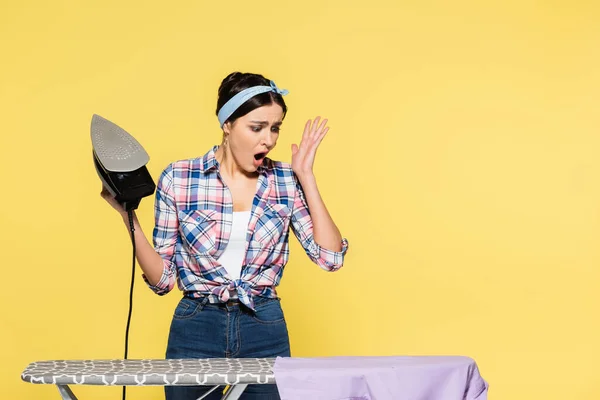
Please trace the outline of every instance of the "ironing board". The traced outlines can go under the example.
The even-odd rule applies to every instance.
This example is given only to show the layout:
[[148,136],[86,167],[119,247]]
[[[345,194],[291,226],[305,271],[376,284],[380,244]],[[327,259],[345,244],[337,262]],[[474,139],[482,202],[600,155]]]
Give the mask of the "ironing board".
[[30,363],[22,373],[21,380],[34,384],[49,384],[56,385],[63,400],[78,400],[69,385],[134,386],[170,386],[201,385],[214,387],[205,396],[224,385],[229,386],[221,399],[226,400],[237,400],[249,384],[275,384],[275,379],[272,370],[275,360],[270,358],[213,358],[211,359],[168,359],[60,360],[37,361]]

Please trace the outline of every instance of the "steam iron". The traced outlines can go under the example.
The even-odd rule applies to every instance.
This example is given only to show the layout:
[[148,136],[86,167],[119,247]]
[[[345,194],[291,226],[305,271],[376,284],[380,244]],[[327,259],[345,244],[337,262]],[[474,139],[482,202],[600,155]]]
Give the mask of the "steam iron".
[[137,209],[142,198],[152,195],[157,187],[146,167],[150,157],[137,140],[116,124],[94,113],[91,123],[91,137],[93,149],[93,157],[96,171],[104,186],[128,212]]

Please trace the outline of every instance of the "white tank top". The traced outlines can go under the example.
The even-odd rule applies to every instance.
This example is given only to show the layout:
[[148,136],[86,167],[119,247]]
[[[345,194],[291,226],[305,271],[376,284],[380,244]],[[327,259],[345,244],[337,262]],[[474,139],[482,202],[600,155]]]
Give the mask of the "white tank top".
[[226,248],[219,258],[219,261],[223,267],[227,270],[228,275],[235,280],[240,278],[242,265],[244,261],[246,240],[246,234],[251,212],[252,211],[245,211],[241,212],[233,212],[232,228],[230,238]]

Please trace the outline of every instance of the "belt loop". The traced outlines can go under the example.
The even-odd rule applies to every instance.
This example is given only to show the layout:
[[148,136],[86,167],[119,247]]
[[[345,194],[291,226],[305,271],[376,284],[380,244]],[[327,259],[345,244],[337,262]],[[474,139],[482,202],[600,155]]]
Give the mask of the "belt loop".
[[207,296],[203,297],[202,297],[199,303],[199,308],[201,312],[205,306],[209,303],[209,297]]

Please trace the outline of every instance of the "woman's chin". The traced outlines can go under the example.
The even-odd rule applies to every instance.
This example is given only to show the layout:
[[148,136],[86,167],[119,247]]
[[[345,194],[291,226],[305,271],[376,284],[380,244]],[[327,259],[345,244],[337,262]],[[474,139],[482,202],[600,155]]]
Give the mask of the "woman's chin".
[[257,173],[258,169],[258,167],[253,165],[248,165],[241,168],[244,173],[249,174],[253,174]]

